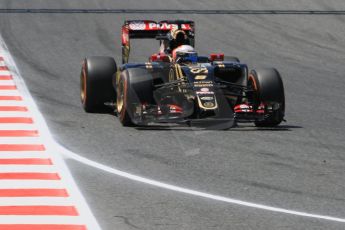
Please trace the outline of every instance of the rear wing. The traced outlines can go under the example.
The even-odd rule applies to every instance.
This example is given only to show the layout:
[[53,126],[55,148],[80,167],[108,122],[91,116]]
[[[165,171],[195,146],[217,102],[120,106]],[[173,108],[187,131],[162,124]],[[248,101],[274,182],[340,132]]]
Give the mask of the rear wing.
[[185,31],[189,39],[191,45],[194,46],[194,42],[195,26],[193,21],[181,20],[166,20],[158,22],[149,20],[130,20],[126,21],[122,27],[122,63],[128,63],[129,56],[130,50],[130,39],[141,39],[150,38],[154,39],[163,40],[167,38],[167,34],[172,30],[176,29]]

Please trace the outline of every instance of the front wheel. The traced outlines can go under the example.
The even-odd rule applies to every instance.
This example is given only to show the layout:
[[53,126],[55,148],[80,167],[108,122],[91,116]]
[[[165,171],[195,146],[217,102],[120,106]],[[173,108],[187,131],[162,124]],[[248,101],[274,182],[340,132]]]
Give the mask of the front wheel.
[[129,76],[123,73],[122,73],[119,75],[119,79],[117,83],[117,102],[116,100],[117,110],[118,116],[120,121],[123,126],[132,126],[134,125],[131,119],[131,110],[130,106],[131,104],[130,89],[130,85],[128,77]]
[[130,68],[123,71],[117,75],[117,110],[120,121],[124,126],[145,125],[146,123],[142,113],[142,105],[151,105],[155,104],[153,96],[153,87],[152,74],[145,69],[141,68]]
[[276,69],[272,68],[267,68],[263,69],[252,70],[249,75],[249,84],[254,90],[253,96],[253,100],[254,107],[258,107],[262,103],[267,107],[271,109],[265,109],[266,113],[267,112],[264,119],[255,121],[255,125],[258,127],[274,127],[280,124],[284,120],[285,110],[285,99],[283,82],[279,73]]

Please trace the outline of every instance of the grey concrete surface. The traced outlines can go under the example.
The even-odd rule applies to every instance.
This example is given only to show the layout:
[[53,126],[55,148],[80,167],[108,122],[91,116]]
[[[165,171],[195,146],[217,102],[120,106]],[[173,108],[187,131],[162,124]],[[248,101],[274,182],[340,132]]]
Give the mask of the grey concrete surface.
[[[296,210],[345,218],[345,118],[345,73],[345,15],[194,15],[81,14],[0,14],[0,31],[16,61],[23,77],[46,120],[55,139],[68,149],[101,163],[147,177],[206,192],[258,203]],[[196,47],[201,54],[221,51],[227,55],[236,56],[253,68],[267,66],[278,68],[283,78],[287,102],[286,121],[280,129],[264,130],[248,125],[227,131],[206,131],[174,127],[158,130],[140,130],[122,127],[115,116],[107,114],[86,114],[81,108],[79,96],[79,77],[81,60],[86,56],[99,55],[112,55],[120,62],[120,27],[125,19],[190,19],[195,20],[197,28]],[[280,214],[222,203],[167,191],[119,178],[68,160],[68,165],[100,224],[104,230],[123,229],[244,229],[266,230],[289,229],[345,229],[344,224]],[[211,9],[272,10],[345,10],[344,2],[340,0],[324,1],[319,0],[287,1],[267,0],[247,1],[160,1],[64,0],[38,1],[1,0],[0,8],[50,8],[69,9],[73,8],[104,9]],[[135,41],[133,54],[139,60],[143,60],[159,46],[154,42],[146,41],[142,43]]]

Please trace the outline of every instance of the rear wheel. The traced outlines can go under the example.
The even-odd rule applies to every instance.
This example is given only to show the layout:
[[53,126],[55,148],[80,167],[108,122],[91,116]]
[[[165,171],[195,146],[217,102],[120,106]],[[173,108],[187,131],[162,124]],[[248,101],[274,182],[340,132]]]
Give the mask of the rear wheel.
[[107,102],[115,101],[115,91],[112,84],[112,76],[116,73],[117,69],[116,63],[114,59],[110,57],[90,57],[84,59],[82,66],[80,77],[80,92],[81,102],[83,107],[86,112],[98,112],[106,110],[104,103]]
[[279,125],[283,121],[285,113],[285,99],[283,83],[279,73],[276,69],[270,68],[262,69],[252,70],[249,76],[249,85],[251,85],[254,90],[253,97],[254,107],[258,107],[262,103],[267,107],[271,107],[271,108],[263,120],[259,120],[255,121],[255,125],[259,127],[273,127]]

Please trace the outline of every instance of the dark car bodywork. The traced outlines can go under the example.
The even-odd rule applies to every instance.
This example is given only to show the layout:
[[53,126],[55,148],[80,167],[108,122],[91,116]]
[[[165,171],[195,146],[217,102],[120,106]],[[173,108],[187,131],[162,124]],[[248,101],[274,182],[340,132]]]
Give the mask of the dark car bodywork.
[[[214,125],[226,129],[232,127],[238,122],[254,122],[256,126],[276,126],[284,120],[285,102],[283,83],[277,69],[266,69],[249,71],[247,65],[242,63],[235,57],[230,57],[224,60],[224,53],[214,53],[207,56],[199,56],[193,61],[182,58],[173,57],[172,52],[179,45],[176,39],[170,39],[173,31],[182,31],[185,37],[185,43],[191,46],[195,46],[195,26],[193,21],[178,20],[157,22],[145,20],[136,20],[134,21],[126,21],[122,27],[122,65],[117,67],[114,59],[110,57],[91,57],[84,60],[81,73],[81,101],[86,112],[93,112],[105,104],[112,107],[116,110],[120,120],[124,126],[137,125],[147,125],[153,122],[158,123],[184,122],[191,125]],[[139,63],[129,63],[129,56],[131,48],[130,39],[145,39],[143,38],[156,39],[160,41],[160,51],[150,56],[148,61]],[[111,83],[113,87],[109,89]]]
[[[160,43],[164,43],[164,36],[174,25],[178,29],[185,29],[191,44],[194,44],[194,23],[190,21],[165,21],[157,23],[150,21],[139,22],[137,21],[126,21],[123,27],[123,64],[119,69],[117,77],[119,79],[121,74],[131,75],[131,85],[136,98],[132,104],[133,108],[129,109],[132,122],[139,125],[143,125],[153,122],[177,122],[186,121],[190,123],[195,123],[218,122],[224,123],[224,127],[233,126],[234,121],[251,122],[257,120],[264,119],[267,113],[257,113],[258,104],[255,105],[252,85],[248,84],[248,66],[233,60],[229,61],[224,61],[216,55],[212,58],[205,56],[199,56],[197,63],[179,63],[172,61],[168,58],[169,54],[165,54],[159,53],[152,56],[149,62],[141,63],[127,63],[129,55],[129,38],[152,38],[161,39]],[[253,111],[244,113],[234,113],[234,106],[244,102],[251,104]],[[118,91],[122,91],[117,88],[120,80],[115,80],[113,85]],[[146,28],[142,30],[130,30],[132,23],[137,24],[131,28]],[[149,24],[153,25],[154,30],[147,30]],[[142,22],[145,26],[137,26]]]

